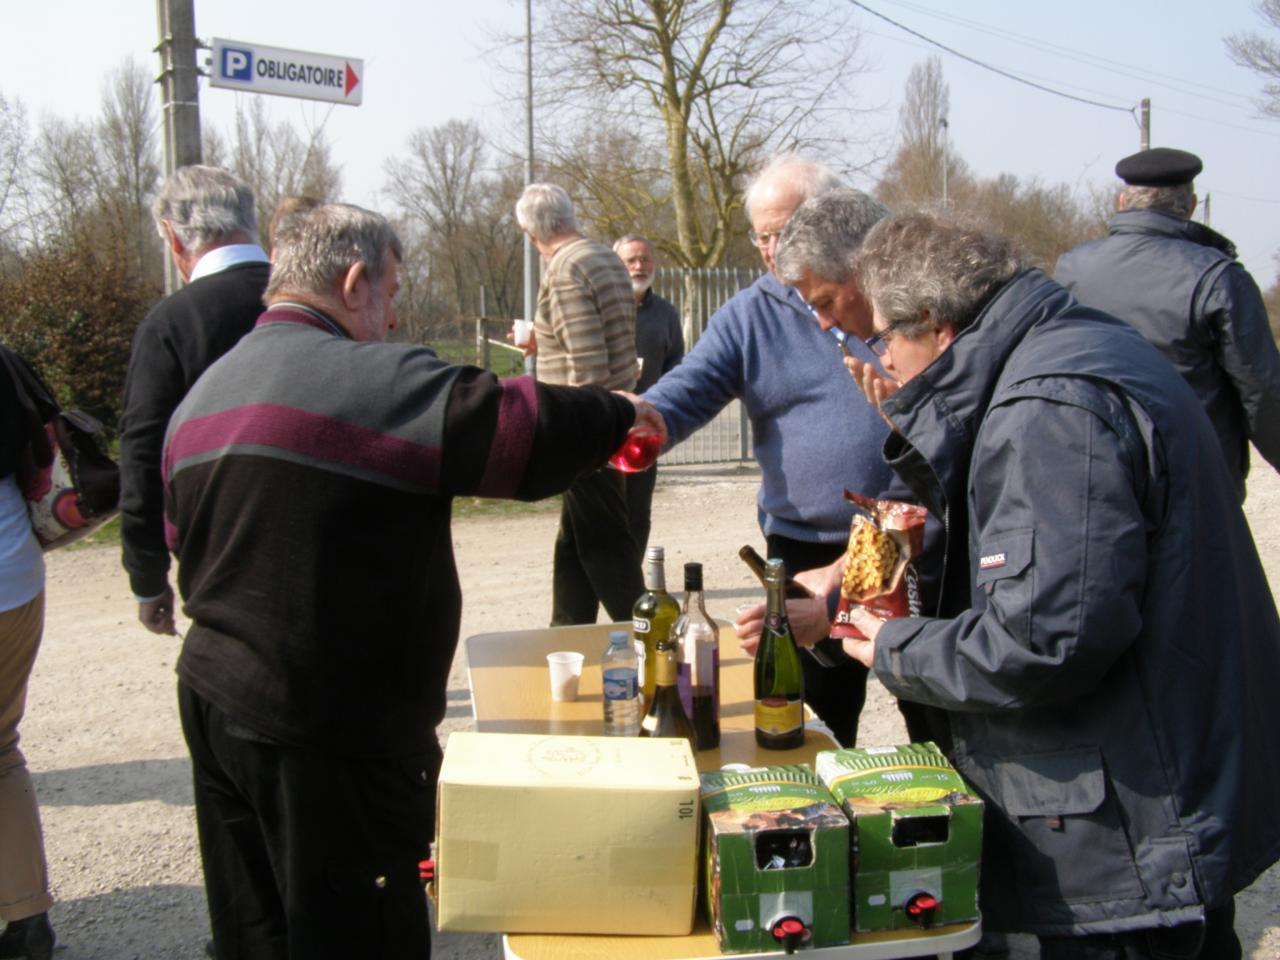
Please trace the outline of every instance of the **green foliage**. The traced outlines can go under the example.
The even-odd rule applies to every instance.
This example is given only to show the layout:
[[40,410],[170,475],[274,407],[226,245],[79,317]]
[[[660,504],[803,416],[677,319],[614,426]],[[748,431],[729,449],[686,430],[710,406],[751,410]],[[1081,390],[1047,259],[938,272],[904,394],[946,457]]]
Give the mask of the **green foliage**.
[[112,434],[117,429],[132,334],[139,320],[162,293],[155,281],[139,276],[128,251],[114,245],[99,246],[73,237],[59,245],[27,254],[22,270],[0,278],[0,340],[26,358],[43,375],[62,405],[81,409],[99,418]]

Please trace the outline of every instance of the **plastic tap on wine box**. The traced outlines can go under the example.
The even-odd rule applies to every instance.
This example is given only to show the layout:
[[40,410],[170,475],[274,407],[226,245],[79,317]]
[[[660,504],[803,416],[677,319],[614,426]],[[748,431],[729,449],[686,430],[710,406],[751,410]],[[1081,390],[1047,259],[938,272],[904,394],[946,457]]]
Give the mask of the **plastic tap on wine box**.
[[439,777],[437,800],[436,873],[437,924],[441,931],[686,935],[692,931],[697,881],[698,827],[698,775],[689,743],[683,739],[530,735],[454,732],[448,740]]
[[977,891],[982,835],[983,803],[932,742],[900,746],[822,751],[815,758],[816,773],[840,803],[852,826],[854,925],[857,931],[911,929],[978,919]]
[[[850,939],[849,822],[832,796],[806,765],[787,765],[734,771],[725,770],[701,774],[701,795],[706,824],[704,847],[706,900],[721,951],[731,953],[774,951],[780,946],[808,948],[847,943]],[[791,944],[784,942],[788,922],[794,938]]]

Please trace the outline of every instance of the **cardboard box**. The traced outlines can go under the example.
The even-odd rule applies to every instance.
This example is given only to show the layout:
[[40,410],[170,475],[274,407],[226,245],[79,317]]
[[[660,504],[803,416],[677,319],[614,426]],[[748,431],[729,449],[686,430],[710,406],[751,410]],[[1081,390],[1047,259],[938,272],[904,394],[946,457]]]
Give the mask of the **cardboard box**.
[[443,931],[685,935],[692,930],[696,889],[698,810],[698,775],[687,740],[521,735],[457,732],[449,737],[439,778],[436,853],[437,925]]
[[978,870],[981,851],[983,804],[932,742],[901,746],[819,752],[814,769],[843,807],[852,824],[854,918],[856,931],[909,929],[977,919]]
[[773,932],[787,918],[797,921],[804,932],[793,935],[791,946],[805,949],[849,942],[849,823],[832,796],[806,765],[795,765],[701,774],[701,791],[705,822],[704,881],[709,914],[722,952],[770,952],[788,944]]

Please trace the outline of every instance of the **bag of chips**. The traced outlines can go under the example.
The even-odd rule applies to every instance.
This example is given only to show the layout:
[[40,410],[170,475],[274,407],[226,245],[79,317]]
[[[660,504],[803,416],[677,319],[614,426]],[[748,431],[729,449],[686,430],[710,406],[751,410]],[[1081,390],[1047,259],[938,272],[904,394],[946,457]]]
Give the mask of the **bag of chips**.
[[877,500],[845,491],[845,497],[859,508],[852,519],[841,592],[831,633],[836,638],[864,636],[850,621],[849,612],[858,605],[882,620],[905,615],[918,615],[921,611],[920,583],[915,561],[923,552],[926,509],[921,506],[897,501]]

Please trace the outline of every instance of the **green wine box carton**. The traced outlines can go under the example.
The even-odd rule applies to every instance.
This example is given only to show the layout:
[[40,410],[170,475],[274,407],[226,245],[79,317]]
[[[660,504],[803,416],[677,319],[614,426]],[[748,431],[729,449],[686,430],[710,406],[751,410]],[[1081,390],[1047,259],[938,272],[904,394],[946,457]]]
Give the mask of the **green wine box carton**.
[[859,932],[918,928],[978,919],[977,892],[982,832],[983,804],[932,742],[900,746],[822,751],[815,757],[815,772],[840,803],[851,824],[854,929]]
[[704,813],[703,886],[711,922],[723,952],[734,953],[827,946],[849,942],[849,823],[832,796],[806,764],[701,773],[700,794]]

